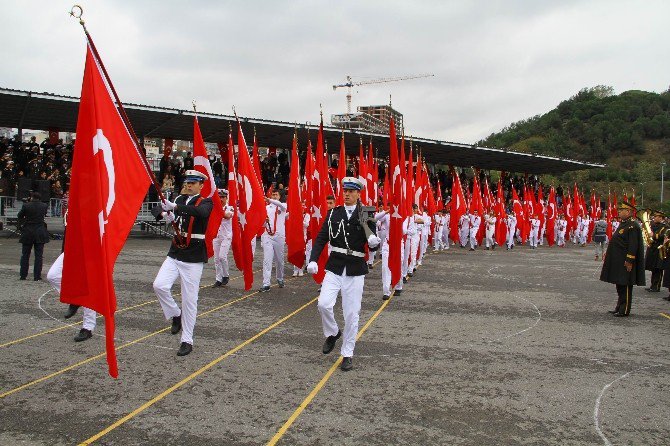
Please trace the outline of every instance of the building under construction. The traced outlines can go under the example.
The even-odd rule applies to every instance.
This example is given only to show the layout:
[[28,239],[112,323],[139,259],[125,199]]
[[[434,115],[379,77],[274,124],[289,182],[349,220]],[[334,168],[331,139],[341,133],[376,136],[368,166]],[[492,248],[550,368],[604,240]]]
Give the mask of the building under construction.
[[337,128],[361,130],[377,133],[388,134],[388,124],[391,117],[394,119],[396,134],[400,135],[403,127],[403,115],[389,105],[378,105],[374,106],[359,106],[356,113],[348,113],[331,115],[331,124]]

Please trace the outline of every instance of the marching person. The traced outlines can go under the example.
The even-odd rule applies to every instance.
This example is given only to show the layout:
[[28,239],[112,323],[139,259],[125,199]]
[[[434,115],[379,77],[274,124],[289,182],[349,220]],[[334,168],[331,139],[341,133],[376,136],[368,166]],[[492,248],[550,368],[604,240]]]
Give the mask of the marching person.
[[460,248],[464,248],[467,242],[470,231],[470,216],[469,211],[467,207],[465,212],[460,218],[458,222],[459,232],[459,236]]
[[515,239],[514,241],[515,236],[517,220],[515,214],[511,209],[508,212],[507,220],[506,224],[508,229],[507,234],[507,250],[514,249]]
[[413,277],[413,271],[409,269],[411,250],[411,239],[417,235],[418,230],[413,215],[407,217],[403,223],[403,227],[407,226],[407,230],[401,243],[402,247],[401,274],[403,283],[407,282],[409,277]]
[[540,225],[540,220],[535,212],[529,222],[531,227],[530,230],[529,242],[531,249],[535,249],[538,244],[538,240]]
[[556,244],[560,247],[565,247],[565,240],[567,228],[567,222],[564,217],[564,215],[560,212],[556,221],[556,235],[557,239]]
[[[182,331],[181,344],[177,356],[187,356],[192,350],[194,329],[196,321],[199,286],[204,265],[208,260],[205,235],[209,218],[214,205],[210,198],[203,198],[200,193],[207,176],[195,170],[186,170],[181,194],[172,202],[165,199],[154,212],[157,218],[163,217],[170,223],[175,220],[180,232],[174,238],[167,255],[153,283],[153,287],[167,320],[172,320],[171,333],[176,334]],[[181,281],[182,309],[180,309],[172,296],[171,289],[177,278]]]
[[434,216],[435,222],[434,232],[433,237],[433,246],[435,251],[439,251],[443,248],[444,244],[443,239],[443,230],[445,222],[444,209],[442,209]]
[[631,218],[635,209],[629,202],[623,201],[618,204],[618,213],[622,221],[617,231],[613,233],[612,240],[608,245],[600,277],[601,281],[615,284],[618,296],[617,304],[614,310],[608,312],[618,317],[627,317],[630,313],[632,298],[632,290],[634,285],[645,286],[644,255],[644,247],[641,228],[635,219]]
[[578,242],[582,247],[586,246],[587,238],[590,225],[590,218],[588,214],[587,214],[582,217],[579,227],[579,235]]
[[[303,200],[303,237],[306,241],[305,250],[305,259],[309,259],[310,253],[311,253],[312,243],[311,237],[308,237],[308,234],[310,222],[310,216],[305,207],[305,203]],[[294,265],[293,268],[293,277],[297,276],[302,277],[304,274],[304,270],[305,264],[299,268]]]
[[546,230],[547,218],[547,208],[546,203],[542,200],[540,200],[541,212],[540,216],[542,217],[541,220],[541,224],[538,241],[538,245],[542,246],[543,244],[545,234]]
[[[326,271],[318,300],[318,309],[321,316],[325,340],[322,351],[325,355],[332,351],[337,340],[344,334],[341,352],[342,357],[341,370],[348,371],[353,368],[352,361],[356,340],[365,276],[369,270],[365,261],[365,245],[374,251],[382,241],[375,235],[376,225],[368,221],[362,222],[359,216],[361,212],[359,200],[360,192],[364,186],[358,178],[346,177],[341,181],[344,195],[344,206],[339,206],[330,211],[315,241],[307,269],[310,274],[315,274],[319,271],[317,261],[329,241],[332,250],[325,267]],[[343,333],[339,330],[333,310],[339,291],[342,296],[342,306],[345,323]],[[367,224],[367,232],[364,228],[363,224]]]
[[442,230],[443,236],[442,240],[445,248],[447,251],[450,247],[450,213],[448,209],[444,208],[442,212],[443,214],[444,225]]
[[20,280],[26,280],[28,275],[30,255],[33,248],[35,253],[33,269],[33,277],[34,281],[38,281],[42,280],[43,253],[45,243],[49,243],[49,234],[47,230],[45,219],[48,208],[47,204],[41,201],[41,196],[39,192],[31,191],[29,201],[25,202],[17,215],[21,228],[21,234],[19,241],[22,245],[22,254],[20,260]]
[[645,258],[645,270],[651,271],[651,282],[649,288],[645,289],[649,292],[660,292],[663,278],[663,260],[659,254],[659,249],[663,243],[667,228],[664,223],[665,214],[660,211],[653,211],[651,216],[652,220],[650,223],[652,243],[647,248]]
[[418,258],[420,241],[424,226],[424,221],[422,216],[419,212],[418,204],[412,204],[413,214],[411,218],[415,229],[412,235],[409,236],[410,255],[408,272],[408,276],[411,277],[416,270]]
[[[382,264],[382,286],[383,294],[382,299],[386,300],[390,299],[391,293],[391,272],[388,265],[389,247],[388,243],[389,241],[390,216],[388,206],[381,211],[375,214],[375,219],[377,222],[377,233],[382,241],[381,252]],[[403,280],[399,280],[398,284],[395,286],[393,294],[397,296],[402,293],[403,285]],[[408,221],[406,218],[403,223],[403,235],[407,234]],[[401,238],[401,254],[403,249],[404,242]]]
[[474,251],[477,245],[477,236],[481,223],[481,216],[479,216],[479,211],[474,208],[472,216],[470,214],[469,227],[470,251]]
[[229,269],[228,254],[231,246],[232,238],[232,218],[234,214],[234,208],[228,204],[228,191],[225,189],[219,189],[219,194],[223,208],[224,213],[216,236],[213,240],[214,258],[216,280],[213,287],[220,287],[228,284],[229,280]]
[[495,245],[494,236],[497,219],[493,210],[491,210],[485,217],[485,225],[486,223],[485,232],[485,246],[486,250],[495,249]]
[[421,235],[420,246],[420,251],[417,263],[420,266],[427,250],[431,229],[432,219],[424,209],[422,216],[423,224]]
[[285,238],[285,224],[287,212],[287,208],[285,203],[279,201],[280,195],[279,191],[273,191],[270,198],[265,198],[267,215],[265,225],[265,230],[261,238],[263,250],[263,284],[259,291],[266,292],[270,290],[271,277],[273,264],[275,265],[277,283],[280,288],[284,288],[284,260]]
[[599,260],[599,254],[604,262],[605,246],[607,243],[607,222],[602,216],[594,225],[593,236],[593,240],[595,247],[595,261]]

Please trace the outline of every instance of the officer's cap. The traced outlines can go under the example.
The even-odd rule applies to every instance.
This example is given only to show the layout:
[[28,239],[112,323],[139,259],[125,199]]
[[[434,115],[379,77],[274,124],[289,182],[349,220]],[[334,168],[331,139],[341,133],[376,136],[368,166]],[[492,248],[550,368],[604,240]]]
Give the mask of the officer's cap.
[[637,209],[633,205],[626,201],[622,201],[618,203],[618,209],[628,209],[632,211],[636,211]]
[[342,180],[342,185],[343,189],[356,190],[361,191],[364,187],[364,183],[357,178],[353,177],[344,177]]
[[222,188],[223,189],[218,189],[218,194],[221,196],[228,196],[228,192],[227,190]]
[[665,218],[666,216],[664,212],[659,210],[655,210],[652,212],[652,216],[659,216]]
[[185,172],[185,176],[184,181],[187,182],[203,182],[207,179],[206,175],[196,170],[188,170]]

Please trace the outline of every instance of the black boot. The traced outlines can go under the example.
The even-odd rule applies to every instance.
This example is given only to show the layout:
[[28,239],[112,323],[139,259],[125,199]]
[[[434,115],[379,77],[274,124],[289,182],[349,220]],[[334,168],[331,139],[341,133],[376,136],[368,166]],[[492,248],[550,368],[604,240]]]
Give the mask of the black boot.
[[64,315],[65,320],[70,318],[76,314],[80,306],[78,305],[69,304],[68,309]]
[[328,336],[325,341],[322,350],[323,353],[326,354],[330,353],[333,349],[337,340],[341,337],[341,332],[339,329],[337,334],[333,336]]
[[81,342],[86,340],[92,337],[92,333],[90,330],[84,329],[82,328],[78,334],[74,339],[75,342]]
[[186,342],[182,342],[179,349],[177,353],[177,356],[185,356],[192,352],[192,345]]
[[176,316],[172,318],[171,333],[172,335],[179,333],[179,330],[180,332],[182,327],[181,320],[181,316]]
[[352,362],[352,358],[350,357],[344,357],[340,367],[342,371],[350,371],[353,367]]

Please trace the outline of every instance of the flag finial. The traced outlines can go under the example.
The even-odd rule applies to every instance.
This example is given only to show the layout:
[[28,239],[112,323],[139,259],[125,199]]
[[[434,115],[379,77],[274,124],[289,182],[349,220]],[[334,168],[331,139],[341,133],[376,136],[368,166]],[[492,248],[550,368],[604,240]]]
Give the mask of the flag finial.
[[197,114],[197,106],[196,101],[194,98],[192,101],[192,106],[195,113]]
[[76,5],[73,5],[70,12],[69,13],[70,16],[79,20],[80,25],[84,26],[85,22],[82,18],[83,13],[83,9],[80,5],[74,4]]

